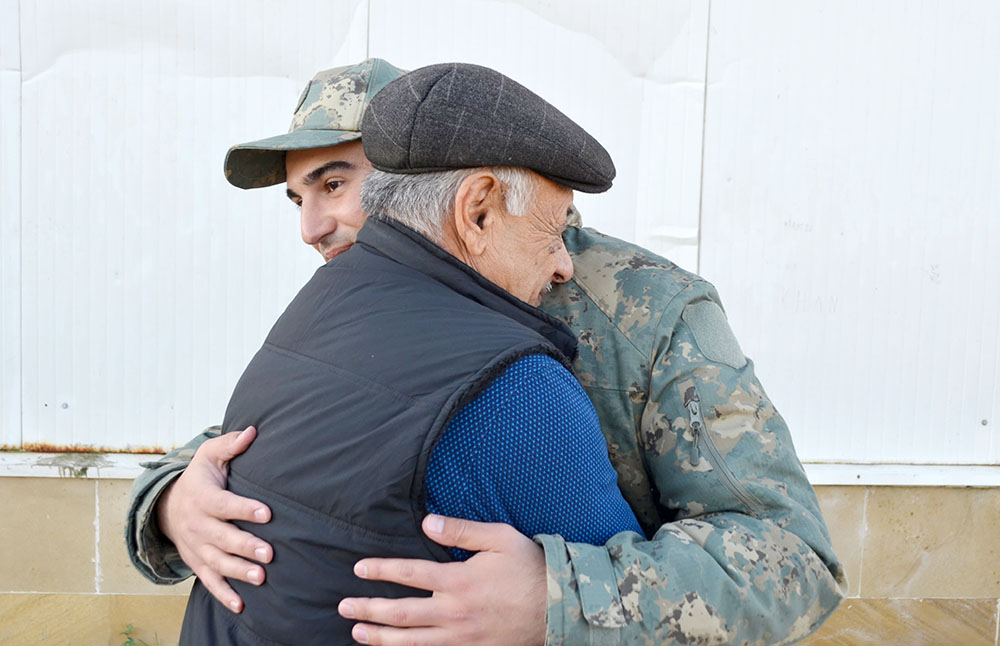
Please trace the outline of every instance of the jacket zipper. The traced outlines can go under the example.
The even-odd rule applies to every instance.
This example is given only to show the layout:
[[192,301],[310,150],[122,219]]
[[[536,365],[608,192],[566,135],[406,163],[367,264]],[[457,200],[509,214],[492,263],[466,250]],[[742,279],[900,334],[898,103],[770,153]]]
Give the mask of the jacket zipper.
[[726,463],[710,435],[701,413],[699,396],[695,393],[693,399],[686,404],[690,419],[690,425],[693,437],[691,449],[691,465],[696,468],[700,463],[700,457],[703,452],[714,470],[721,475],[723,483],[732,495],[755,516],[760,515],[765,507],[741,483]]

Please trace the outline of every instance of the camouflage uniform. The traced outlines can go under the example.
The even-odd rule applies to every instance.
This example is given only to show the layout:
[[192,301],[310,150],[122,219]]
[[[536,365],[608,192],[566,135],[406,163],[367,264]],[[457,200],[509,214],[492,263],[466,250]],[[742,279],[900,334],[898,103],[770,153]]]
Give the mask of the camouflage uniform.
[[[575,279],[552,290],[541,307],[567,322],[581,340],[575,372],[597,409],[622,490],[651,540],[626,531],[602,546],[567,543],[559,536],[535,536],[545,551],[548,579],[547,644],[786,644],[808,636],[834,611],[847,588],[843,571],[836,558],[813,491],[796,456],[787,427],[764,392],[728,326],[713,286],[634,245],[573,225],[564,236],[575,265]],[[219,431],[212,429],[153,464],[135,482],[126,533],[133,562],[151,581],[175,583],[191,573],[156,529],[152,509],[159,492],[187,463],[200,443]]]
[[730,329],[712,285],[639,247],[586,229],[570,227],[565,237],[575,265],[574,279],[550,293],[541,308],[565,321],[578,335],[581,351],[573,369],[597,409],[621,489],[652,541],[624,532],[602,546],[566,543],[558,536],[534,537],[545,549],[548,579],[547,644],[786,644],[813,633],[837,606],[847,586],[812,489],[797,458],[786,424],[768,399]]

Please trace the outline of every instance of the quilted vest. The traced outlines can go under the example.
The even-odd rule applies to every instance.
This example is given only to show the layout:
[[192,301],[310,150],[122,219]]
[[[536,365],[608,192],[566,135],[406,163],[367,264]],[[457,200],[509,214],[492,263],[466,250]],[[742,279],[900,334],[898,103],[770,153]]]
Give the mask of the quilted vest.
[[229,489],[270,505],[273,519],[267,524],[237,523],[273,545],[274,561],[266,567],[266,582],[260,587],[229,581],[245,602],[245,610],[236,616],[212,598],[200,581],[192,588],[182,630],[181,644],[352,644],[349,621],[336,614],[337,604],[346,596],[404,597],[428,594],[389,583],[363,581],[352,574],[355,561],[370,556],[451,560],[447,551],[425,537],[419,526],[425,513],[424,475],[434,445],[452,417],[515,361],[529,354],[547,354],[567,365],[576,354],[576,339],[564,324],[508,294],[431,242],[404,226],[370,218],[354,246],[319,269],[283,313],[238,382],[225,415],[223,430],[232,432],[254,424],[260,433],[250,449],[230,463]]

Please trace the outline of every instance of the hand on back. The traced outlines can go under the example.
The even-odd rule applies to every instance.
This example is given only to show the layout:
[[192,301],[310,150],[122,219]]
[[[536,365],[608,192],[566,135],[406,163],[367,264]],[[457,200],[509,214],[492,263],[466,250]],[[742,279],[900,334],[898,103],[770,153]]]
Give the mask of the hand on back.
[[263,503],[236,495],[226,490],[229,461],[244,452],[257,436],[253,426],[241,432],[233,432],[205,441],[197,450],[189,466],[164,492],[156,506],[158,523],[162,533],[175,544],[182,559],[190,567],[213,596],[233,612],[241,612],[243,601],[227,582],[226,577],[258,585],[265,580],[264,568],[258,563],[269,563],[273,556],[272,546],[255,536],[236,527],[231,520],[267,523],[271,516],[270,509]]
[[399,599],[357,598],[344,599],[337,609],[342,616],[364,622],[355,625],[351,635],[360,643],[385,646],[420,645],[435,646],[475,644],[505,646],[540,646],[545,642],[546,588],[545,558],[541,547],[509,525],[498,523],[484,523],[428,515],[423,522],[424,532],[433,540],[443,545],[478,552],[467,561],[447,563],[406,559],[366,558],[356,564],[354,573],[365,579],[388,581],[433,592],[432,597]]

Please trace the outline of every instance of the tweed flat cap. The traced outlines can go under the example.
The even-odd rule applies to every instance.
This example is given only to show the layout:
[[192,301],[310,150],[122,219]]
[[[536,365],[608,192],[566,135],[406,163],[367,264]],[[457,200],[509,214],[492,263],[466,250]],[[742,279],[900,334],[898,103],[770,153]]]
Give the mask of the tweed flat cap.
[[361,126],[365,153],[375,168],[383,171],[406,174],[485,166],[511,166],[528,168],[563,186],[589,193],[599,193],[609,189],[616,172],[610,156],[598,141],[560,111],[526,88],[495,70],[471,64],[449,63],[420,68],[386,85],[371,101],[364,114]]
[[224,164],[225,176],[231,184],[246,189],[268,186],[285,182],[285,151],[319,148],[354,141],[361,137],[360,126],[362,114],[369,101],[389,82],[402,76],[405,72],[382,59],[370,58],[357,64],[335,68],[318,72],[301,93],[288,133],[235,146],[228,151]]

